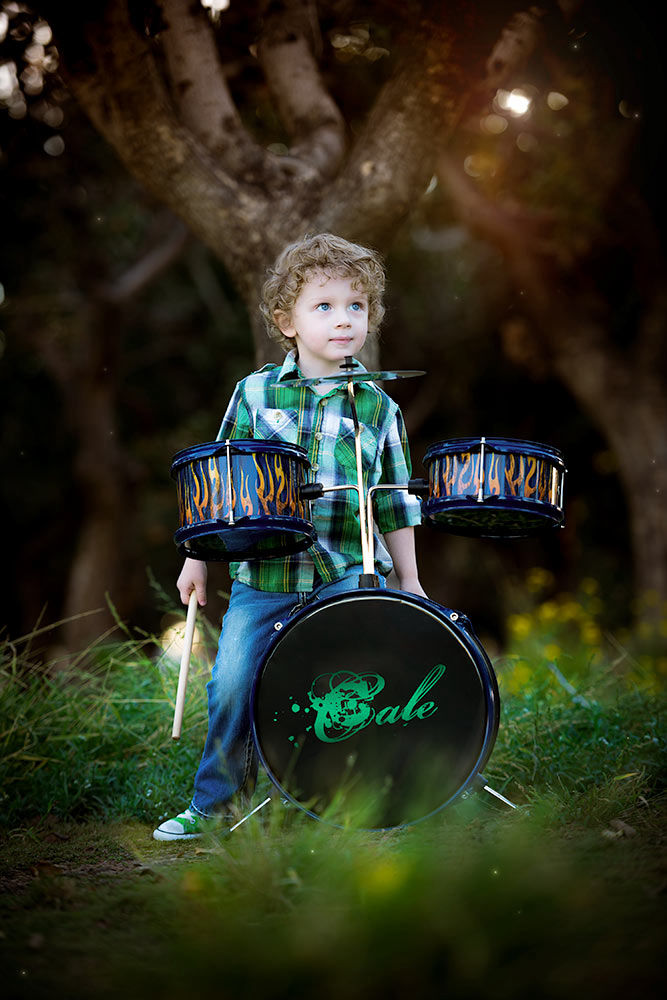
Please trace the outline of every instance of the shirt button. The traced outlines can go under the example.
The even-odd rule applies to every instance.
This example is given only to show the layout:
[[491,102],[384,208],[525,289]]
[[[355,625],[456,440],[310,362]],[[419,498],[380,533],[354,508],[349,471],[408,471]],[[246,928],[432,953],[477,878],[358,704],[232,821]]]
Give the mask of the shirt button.
[[323,435],[322,432],[316,432],[314,436],[316,440],[320,441],[321,440],[323,439]]
[[311,465],[311,467],[312,471],[317,472],[319,469],[319,464],[317,463],[315,463]]
[[325,406],[327,405],[328,401],[327,399],[323,399],[320,401],[320,405]]

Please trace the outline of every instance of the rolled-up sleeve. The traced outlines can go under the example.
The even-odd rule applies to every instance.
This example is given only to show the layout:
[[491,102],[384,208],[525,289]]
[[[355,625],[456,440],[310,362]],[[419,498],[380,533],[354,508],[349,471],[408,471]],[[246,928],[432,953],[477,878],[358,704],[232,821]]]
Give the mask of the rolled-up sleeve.
[[[383,448],[380,484],[394,484],[407,486],[412,470],[407,434],[401,412],[397,408],[386,435]],[[384,534],[409,526],[415,526],[421,523],[421,505],[417,498],[409,495],[406,490],[397,489],[376,492],[374,505],[375,517],[379,531]]]

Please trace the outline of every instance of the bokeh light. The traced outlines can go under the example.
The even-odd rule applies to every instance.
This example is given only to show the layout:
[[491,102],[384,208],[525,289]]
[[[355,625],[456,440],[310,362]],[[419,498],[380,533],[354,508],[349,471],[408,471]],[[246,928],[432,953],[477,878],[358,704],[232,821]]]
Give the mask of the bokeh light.
[[569,104],[569,99],[561,93],[552,90],[547,96],[547,105],[550,110],[557,111],[561,110]]
[[517,136],[516,143],[517,147],[521,152],[528,153],[534,151],[539,145],[537,138],[531,134],[526,132],[522,132]]
[[500,109],[509,113],[514,116],[519,117],[528,113],[532,105],[532,97],[522,88],[516,88],[511,91],[499,89],[496,94],[495,99],[495,103]]
[[495,113],[491,113],[483,117],[481,121],[481,127],[483,132],[492,135],[501,135],[508,127],[508,123],[506,118],[501,115]]
[[45,141],[43,145],[44,151],[51,156],[60,156],[64,151],[65,147],[65,143],[61,135],[54,135]]

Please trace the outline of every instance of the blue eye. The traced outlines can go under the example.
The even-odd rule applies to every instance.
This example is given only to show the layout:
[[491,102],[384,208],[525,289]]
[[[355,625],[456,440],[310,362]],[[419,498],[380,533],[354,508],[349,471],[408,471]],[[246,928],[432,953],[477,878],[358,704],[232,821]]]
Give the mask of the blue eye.
[[331,307],[329,303],[324,302],[319,304],[318,303],[317,309],[322,311],[324,312],[329,311]]
[[363,307],[361,303],[357,302],[351,304],[350,308],[355,311],[362,311]]

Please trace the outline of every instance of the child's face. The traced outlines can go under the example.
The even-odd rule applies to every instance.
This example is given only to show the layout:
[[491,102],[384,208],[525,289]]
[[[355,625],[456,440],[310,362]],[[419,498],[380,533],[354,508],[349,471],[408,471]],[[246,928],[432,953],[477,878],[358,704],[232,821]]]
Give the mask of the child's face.
[[366,293],[353,286],[354,278],[329,276],[321,272],[313,275],[303,286],[290,313],[277,311],[275,315],[276,322],[284,336],[293,339],[298,352],[299,365],[304,376],[313,377],[340,374],[340,364],[346,356],[356,354],[364,345],[368,331],[368,299]]

